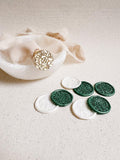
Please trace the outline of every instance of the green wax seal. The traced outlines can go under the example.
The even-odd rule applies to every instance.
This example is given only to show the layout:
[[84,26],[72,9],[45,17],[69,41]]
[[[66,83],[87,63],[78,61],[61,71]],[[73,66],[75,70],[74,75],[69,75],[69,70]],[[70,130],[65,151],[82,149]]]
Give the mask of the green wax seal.
[[115,90],[113,86],[110,84],[106,82],[99,82],[95,84],[94,87],[96,92],[101,95],[106,96],[111,96],[115,94]]
[[69,92],[63,89],[58,89],[54,91],[53,91],[50,96],[51,101],[56,105],[60,106],[61,107],[67,106],[68,105],[72,102],[73,98],[72,94]]
[[99,96],[90,96],[92,97],[88,98],[87,103],[90,108],[91,109],[99,114],[105,114],[109,112],[111,108],[111,106],[109,102],[104,98]]
[[83,97],[89,96],[93,94],[94,90],[93,86],[89,83],[85,81],[82,81],[81,85],[78,87],[73,89],[73,91],[77,94],[81,96],[85,96]]

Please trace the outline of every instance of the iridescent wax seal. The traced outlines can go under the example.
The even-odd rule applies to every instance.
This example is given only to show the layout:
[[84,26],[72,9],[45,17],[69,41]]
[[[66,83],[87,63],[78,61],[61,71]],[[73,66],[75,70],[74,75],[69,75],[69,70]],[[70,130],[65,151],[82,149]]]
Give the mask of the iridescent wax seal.
[[42,50],[36,49],[33,54],[33,60],[35,65],[37,69],[44,70],[48,70],[53,64],[54,59],[51,53],[52,52],[47,51],[49,50],[44,49]]

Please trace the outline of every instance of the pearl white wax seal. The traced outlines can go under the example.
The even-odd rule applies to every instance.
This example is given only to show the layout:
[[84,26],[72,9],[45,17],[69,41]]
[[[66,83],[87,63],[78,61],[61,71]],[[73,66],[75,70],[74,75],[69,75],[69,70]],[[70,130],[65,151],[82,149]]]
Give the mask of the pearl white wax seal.
[[64,88],[69,89],[78,88],[76,87],[80,86],[81,82],[77,79],[72,77],[65,77],[62,81],[62,83],[61,83]]
[[72,106],[72,110],[76,117],[78,117],[78,118],[87,120],[88,119],[93,119],[96,115],[97,114],[89,109],[85,99],[80,99],[76,101],[75,101]]
[[45,113],[49,113],[54,111],[59,107],[55,105],[51,102],[51,101],[49,97],[49,95],[43,95],[39,97],[38,97],[35,102],[35,108],[38,112]]

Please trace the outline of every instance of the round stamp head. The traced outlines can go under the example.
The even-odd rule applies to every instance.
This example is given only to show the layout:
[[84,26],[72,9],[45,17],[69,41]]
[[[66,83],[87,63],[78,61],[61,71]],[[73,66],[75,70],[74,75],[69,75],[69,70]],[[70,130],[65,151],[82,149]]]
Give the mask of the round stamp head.
[[87,103],[88,105],[91,109],[99,114],[104,114],[108,113],[111,109],[111,105],[110,104],[105,98],[98,96],[90,96],[92,97],[88,98]]
[[115,94],[115,90],[113,86],[110,84],[106,82],[99,82],[94,85],[95,91],[99,94],[105,96],[109,96],[107,97],[114,95]]
[[72,102],[73,98],[72,94],[69,92],[65,90],[61,89],[56,89],[58,90],[53,91],[50,96],[52,102],[56,105],[61,106],[59,107],[64,107],[68,105]]

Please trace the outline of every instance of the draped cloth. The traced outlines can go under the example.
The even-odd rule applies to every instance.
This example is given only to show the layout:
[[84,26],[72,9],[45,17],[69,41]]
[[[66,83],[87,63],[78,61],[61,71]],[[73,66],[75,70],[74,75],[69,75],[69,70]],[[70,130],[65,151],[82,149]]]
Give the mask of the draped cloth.
[[[27,30],[21,33],[16,34],[15,36],[11,35],[7,35],[2,33],[0,35],[0,68],[12,76],[17,78],[22,79],[30,80],[44,78],[50,75],[55,71],[67,60],[69,56],[73,59],[75,63],[83,62],[85,59],[83,51],[80,45],[68,41],[67,39],[68,31],[64,29],[58,32],[37,33],[37,32],[30,30],[32,29],[27,29]],[[35,49],[46,49],[52,53],[54,57],[55,60],[53,66],[47,71],[45,71],[37,70],[34,65],[32,59],[33,53]]]

